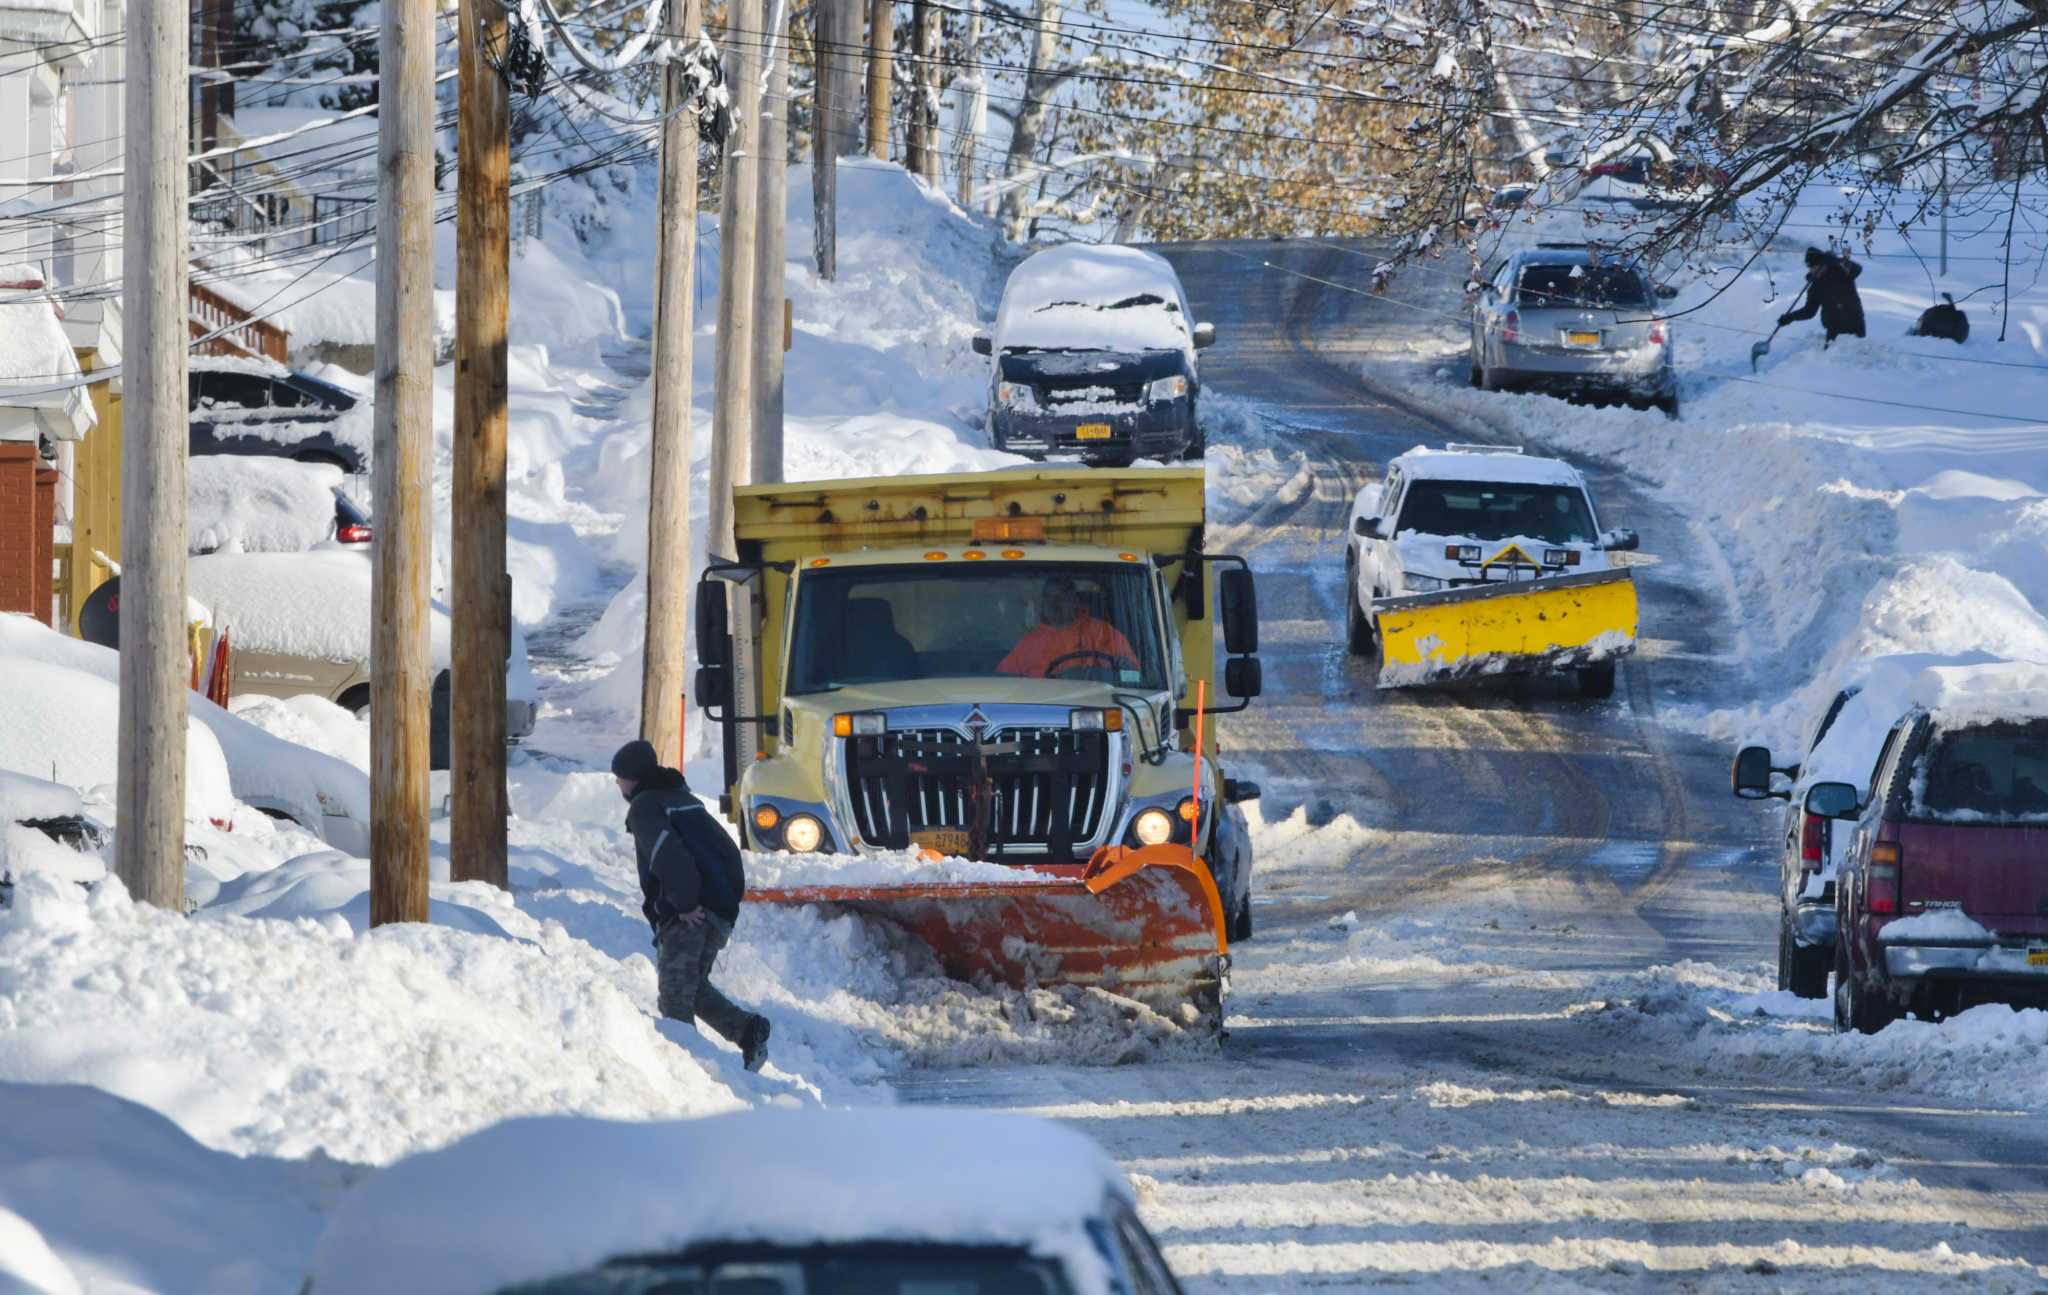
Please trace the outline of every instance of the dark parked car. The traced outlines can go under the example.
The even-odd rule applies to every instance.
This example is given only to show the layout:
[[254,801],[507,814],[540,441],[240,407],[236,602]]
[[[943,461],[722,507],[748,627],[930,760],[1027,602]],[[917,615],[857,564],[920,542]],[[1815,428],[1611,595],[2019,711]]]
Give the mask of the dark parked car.
[[992,357],[987,428],[993,447],[1039,460],[1052,453],[1077,454],[1087,461],[1122,465],[1138,458],[1172,459],[1200,455],[1205,448],[1195,415],[1201,385],[1195,351],[1215,341],[1214,327],[1193,322],[1178,275],[1163,257],[1139,249],[1110,245],[1067,244],[1037,252],[1018,266],[1009,278],[992,333],[974,337],[975,352]]
[[343,489],[337,488],[334,493],[335,501],[335,519],[333,537],[340,544],[368,544],[373,538],[373,528],[369,514],[351,497]]
[[340,417],[356,406],[358,398],[341,388],[306,374],[257,361],[193,359],[189,375],[189,454],[246,454],[280,456],[307,462],[329,463],[353,475],[365,471],[367,461],[360,445],[340,433]]
[[1870,786],[1860,790],[1845,782],[1816,783],[1805,794],[1808,811],[1855,826],[1837,887],[1838,926],[1833,1007],[1838,1029],[1874,1032],[1908,1011],[1926,1017],[1945,1015],[1985,1001],[2048,1004],[2048,713],[2035,709],[2003,712],[1975,706],[1961,713],[1915,706],[1890,731]]

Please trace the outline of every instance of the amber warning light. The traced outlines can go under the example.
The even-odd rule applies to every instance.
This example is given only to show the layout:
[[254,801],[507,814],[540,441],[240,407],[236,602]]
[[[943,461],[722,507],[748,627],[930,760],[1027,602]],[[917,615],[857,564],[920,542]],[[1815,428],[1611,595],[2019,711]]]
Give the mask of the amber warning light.
[[1044,542],[1047,537],[1044,519],[1040,517],[1013,517],[1009,518],[979,518],[973,522],[971,540],[975,543],[1011,543],[1035,541]]

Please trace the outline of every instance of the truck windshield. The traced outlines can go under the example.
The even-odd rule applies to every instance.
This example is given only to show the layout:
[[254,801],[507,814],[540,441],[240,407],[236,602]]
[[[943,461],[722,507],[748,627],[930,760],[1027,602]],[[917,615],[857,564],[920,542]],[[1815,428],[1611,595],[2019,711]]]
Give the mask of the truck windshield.
[[1592,517],[1582,489],[1567,485],[1465,482],[1426,479],[1413,481],[1402,506],[1397,531],[1488,541],[1528,538],[1555,544],[1592,544],[1595,538]]
[[1071,1287],[1057,1264],[1015,1249],[967,1246],[851,1245],[778,1250],[752,1246],[728,1257],[624,1260],[583,1272],[501,1290],[500,1295],[938,1295],[1071,1295]]
[[2048,718],[1935,728],[1913,783],[1919,811],[1928,816],[1960,821],[2048,820]]
[[878,566],[805,571],[799,580],[786,692],[813,693],[851,685],[999,675],[1093,680],[1148,690],[1165,688],[1166,671],[1149,564],[1035,563],[1008,561],[916,566]]

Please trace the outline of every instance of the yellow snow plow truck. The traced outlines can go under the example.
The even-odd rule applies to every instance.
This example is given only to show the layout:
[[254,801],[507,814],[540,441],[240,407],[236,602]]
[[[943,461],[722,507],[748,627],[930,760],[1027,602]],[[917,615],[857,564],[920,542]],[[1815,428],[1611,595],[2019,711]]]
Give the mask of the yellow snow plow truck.
[[[886,920],[923,938],[952,977],[1021,987],[1080,984],[1132,997],[1184,1023],[1217,1025],[1229,941],[1249,936],[1251,849],[1238,803],[1258,796],[1256,785],[1230,778],[1218,758],[1218,722],[1261,692],[1254,580],[1242,558],[1204,551],[1204,481],[1201,469],[1064,469],[740,487],[735,496],[736,559],[712,563],[697,591],[697,704],[725,727],[725,808],[750,850],[896,858],[913,874],[921,856],[942,879],[888,880],[890,867],[820,864],[820,883],[749,891],[753,902],[829,906]],[[958,858],[1003,866],[954,869],[940,861]],[[1221,689],[1214,680],[1219,632],[1225,659]]]
[[1438,451],[1417,447],[1391,460],[1384,480],[1361,491],[1353,506],[1346,551],[1348,650],[1368,655],[1378,643],[1381,689],[1501,674],[1574,673],[1583,696],[1606,697],[1614,690],[1617,661],[1636,649],[1639,603],[1631,569],[1610,557],[1640,545],[1634,530],[1601,530],[1584,478],[1561,460],[1528,456],[1513,448],[1453,444]]

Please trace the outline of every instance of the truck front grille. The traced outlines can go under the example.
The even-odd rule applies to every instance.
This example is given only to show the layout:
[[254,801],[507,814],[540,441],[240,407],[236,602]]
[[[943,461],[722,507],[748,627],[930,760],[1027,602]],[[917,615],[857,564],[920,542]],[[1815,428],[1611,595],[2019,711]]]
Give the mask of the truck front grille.
[[941,829],[975,832],[978,818],[977,789],[988,798],[980,851],[989,860],[1012,855],[1063,861],[1097,836],[1108,808],[1108,744],[1105,734],[1051,726],[1001,729],[979,747],[968,737],[952,729],[897,730],[878,737],[847,738],[847,780],[856,829],[864,842],[885,848],[907,848],[916,833]]
[[1142,382],[1104,382],[1088,381],[1071,386],[1047,385],[1042,388],[1042,399],[1046,405],[1056,409],[1067,404],[1135,406],[1143,402],[1146,384]]

